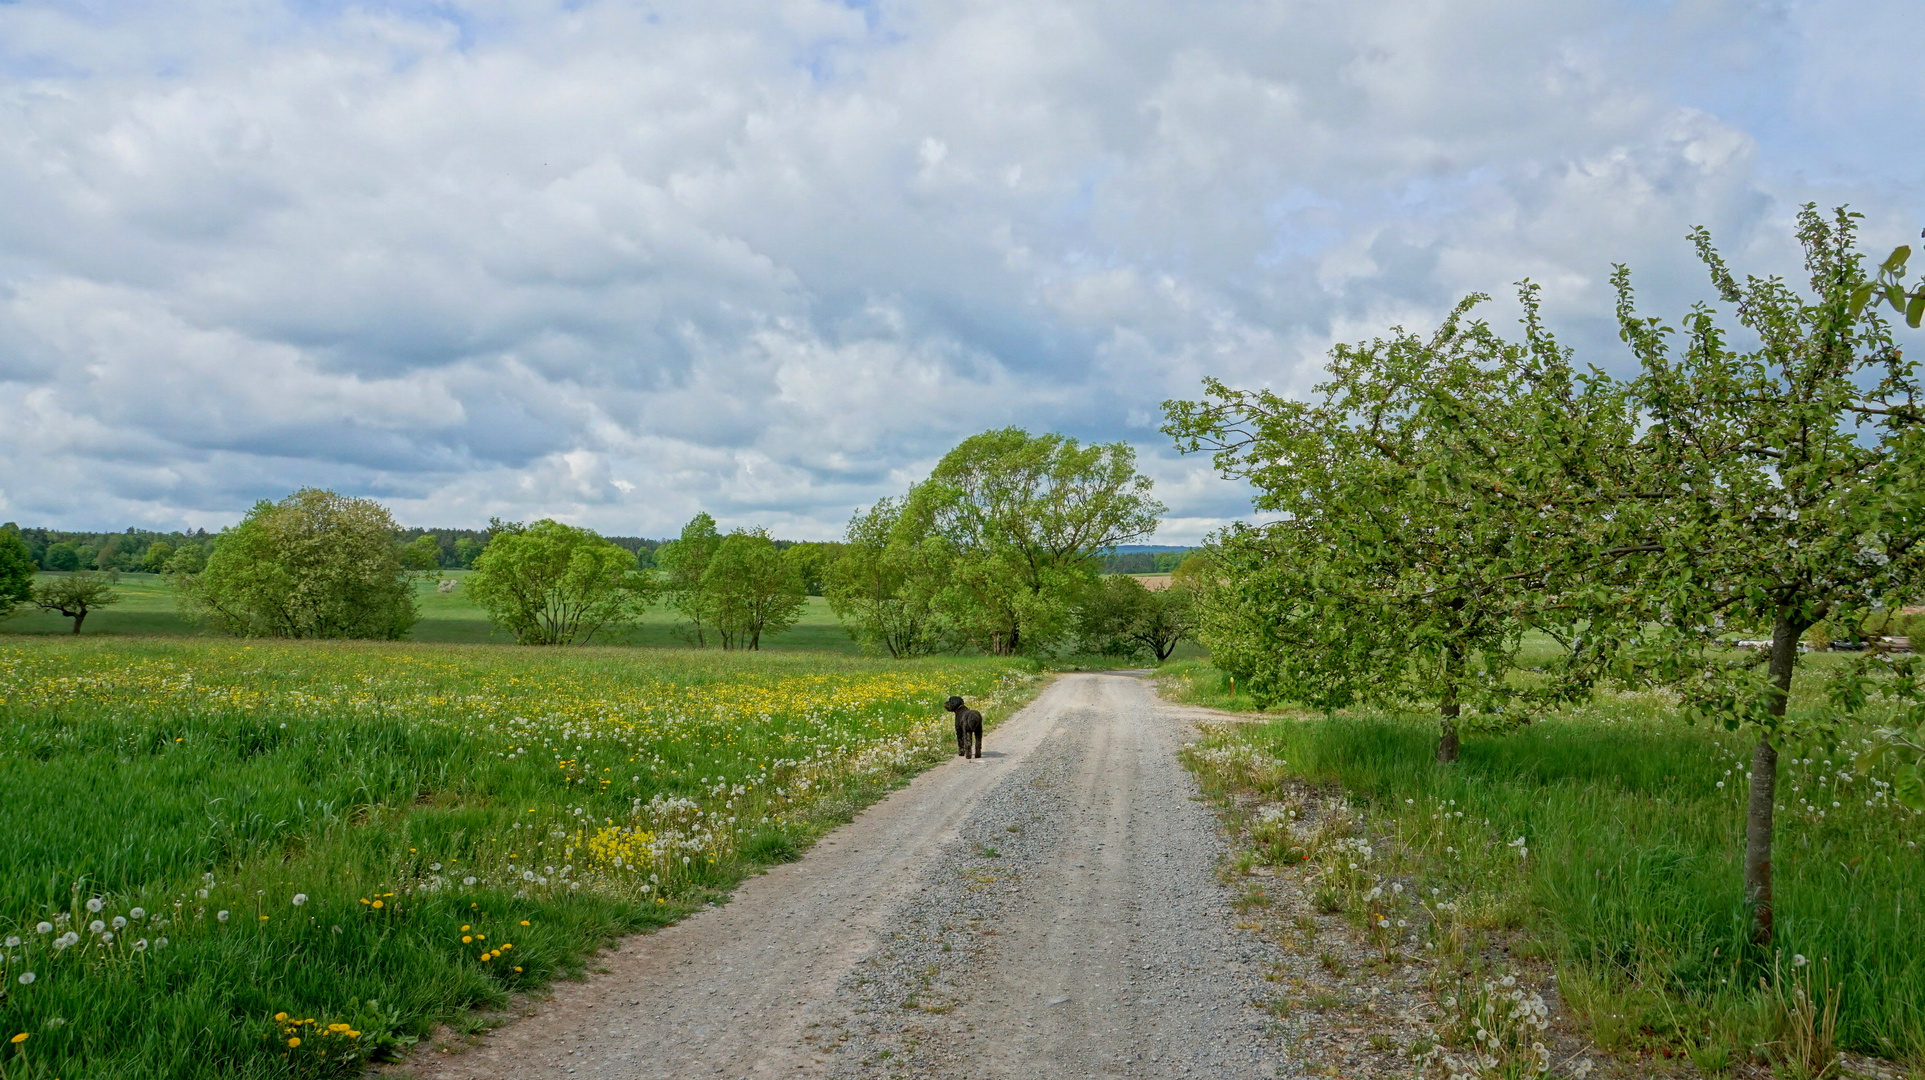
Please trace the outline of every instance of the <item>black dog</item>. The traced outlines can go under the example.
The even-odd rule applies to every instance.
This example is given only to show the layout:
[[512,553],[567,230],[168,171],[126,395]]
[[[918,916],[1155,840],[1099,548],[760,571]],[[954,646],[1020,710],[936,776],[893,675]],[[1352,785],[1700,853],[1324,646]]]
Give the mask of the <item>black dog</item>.
[[982,754],[983,719],[978,711],[965,707],[963,697],[953,695],[945,704],[945,709],[955,714],[955,726],[960,756],[980,758]]

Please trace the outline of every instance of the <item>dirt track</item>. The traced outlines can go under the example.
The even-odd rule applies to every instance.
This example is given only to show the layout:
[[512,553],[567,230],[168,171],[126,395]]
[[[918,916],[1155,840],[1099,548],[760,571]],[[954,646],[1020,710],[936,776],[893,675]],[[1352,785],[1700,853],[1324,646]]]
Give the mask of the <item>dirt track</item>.
[[575,1076],[600,1078],[833,1076],[1034,1077],[1271,1076],[1277,1072],[1279,1048],[1252,1002],[1264,993],[1257,969],[1269,956],[1251,935],[1233,929],[1226,893],[1212,875],[1220,848],[1213,820],[1174,755],[1188,724],[1134,677],[1065,676],[987,738],[981,761],[951,760],[882,801],[795,862],[745,882],[729,903],[654,934],[631,939],[602,961],[609,973],[558,987],[554,1000],[466,1052],[421,1064],[418,1075],[444,1080]]

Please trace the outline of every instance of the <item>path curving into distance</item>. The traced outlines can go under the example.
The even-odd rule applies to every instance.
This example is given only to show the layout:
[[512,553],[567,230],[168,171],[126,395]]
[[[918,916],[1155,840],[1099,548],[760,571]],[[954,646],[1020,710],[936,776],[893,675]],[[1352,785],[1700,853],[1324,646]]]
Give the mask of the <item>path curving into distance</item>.
[[1216,821],[1176,757],[1193,711],[1166,706],[1139,678],[1111,675],[1065,675],[987,737],[982,760],[954,759],[921,775],[818,843],[803,859],[745,881],[728,903],[653,934],[632,937],[600,959],[609,973],[557,986],[552,1000],[463,1053],[416,1061],[410,1071],[424,1080],[469,1080],[826,1077],[1044,1078],[1101,1077],[1270,1077],[1280,1070],[1282,1046],[1252,1002],[1269,995],[1259,974],[1274,953],[1236,926],[1227,891],[1214,877],[1222,846]]

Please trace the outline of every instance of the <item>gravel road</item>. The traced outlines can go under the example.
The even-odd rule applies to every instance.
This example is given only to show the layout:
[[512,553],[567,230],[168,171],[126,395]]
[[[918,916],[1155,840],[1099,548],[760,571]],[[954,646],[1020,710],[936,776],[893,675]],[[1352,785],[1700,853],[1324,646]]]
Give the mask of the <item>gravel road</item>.
[[1222,848],[1217,824],[1175,756],[1189,725],[1135,677],[1076,675],[1061,678],[985,740],[985,757],[933,768],[818,844],[804,859],[743,883],[730,902],[604,954],[605,974],[558,987],[554,999],[465,1052],[419,1063],[416,1075],[444,1080],[575,1076],[627,1080],[662,1077],[1266,1077],[1278,1074],[1280,1037],[1252,1002],[1268,995],[1260,972],[1277,957],[1237,923],[1215,871]]

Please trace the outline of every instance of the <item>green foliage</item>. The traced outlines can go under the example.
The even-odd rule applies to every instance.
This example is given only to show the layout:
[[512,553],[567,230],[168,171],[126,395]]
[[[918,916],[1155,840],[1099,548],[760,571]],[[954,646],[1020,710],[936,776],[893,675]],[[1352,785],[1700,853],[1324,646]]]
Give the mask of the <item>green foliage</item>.
[[897,659],[930,655],[949,646],[948,622],[936,605],[950,561],[950,548],[904,515],[904,501],[885,498],[851,520],[837,559],[831,566],[824,592],[835,613],[857,641]]
[[87,615],[93,610],[120,602],[121,597],[110,588],[116,576],[111,572],[76,571],[37,585],[32,589],[31,602],[38,608],[73,619],[72,634],[80,634]]
[[168,563],[175,553],[175,549],[173,545],[163,540],[155,540],[148,545],[142,555],[139,568],[147,573],[161,573],[165,571]]
[[697,646],[705,646],[714,621],[714,613],[708,596],[701,585],[709,563],[720,545],[721,539],[714,518],[705,512],[700,512],[684,526],[678,539],[662,545],[656,552],[657,563],[666,573],[666,589],[672,605],[687,621],[691,636]]
[[763,634],[779,633],[796,623],[804,603],[801,577],[792,561],[774,543],[764,530],[738,530],[721,539],[704,569],[699,586],[704,599],[703,610],[707,613],[724,649],[741,648],[758,651]]
[[16,526],[10,523],[0,527],[0,619],[11,614],[16,606],[29,600],[32,590],[35,567],[30,550]]
[[401,563],[406,569],[416,571],[425,571],[437,569],[440,565],[441,549],[433,536],[423,535],[403,546],[400,552]]
[[798,576],[805,594],[813,596],[825,596],[833,566],[843,553],[841,543],[802,542],[792,544],[783,549],[785,557]]
[[1196,614],[1193,591],[1183,584],[1152,590],[1128,575],[1105,575],[1083,595],[1076,612],[1076,629],[1086,648],[1105,655],[1132,656],[1147,652],[1160,663],[1168,658],[1180,642],[1194,630]]
[[454,542],[453,548],[457,561],[457,565],[463,568],[470,568],[481,554],[485,547],[484,543],[470,537],[461,537]]
[[196,544],[182,545],[167,561],[161,572],[169,575],[185,577],[200,573],[207,565],[206,548]]
[[48,547],[44,559],[45,569],[58,572],[70,572],[80,569],[81,561],[77,550],[74,545],[64,542],[59,542]]
[[201,574],[177,579],[185,608],[205,625],[222,632],[250,636],[393,639],[404,636],[417,619],[413,590],[394,543],[394,523],[386,510],[371,500],[352,498],[317,489],[302,489],[278,503],[260,502],[237,525],[222,532]]
[[635,569],[633,555],[591,531],[546,519],[532,524],[491,522],[492,537],[465,583],[470,597],[485,610],[492,623],[513,633],[520,644],[555,645],[586,643],[598,632],[633,622],[652,601],[658,588],[651,575]]
[[1216,537],[1198,581],[1204,609],[1199,634],[1219,665],[1239,676],[1259,701],[1290,699],[1328,710],[1357,702],[1433,705],[1440,712],[1440,758],[1454,756],[1463,704],[1501,713],[1520,692],[1508,676],[1524,629],[1557,618],[1546,602],[1548,568],[1565,553],[1564,540],[1541,511],[1560,463],[1584,460],[1595,444],[1632,430],[1631,413],[1620,387],[1575,378],[1565,356],[1536,321],[1535,291],[1523,289],[1528,344],[1509,344],[1468,313],[1483,297],[1468,297],[1428,338],[1397,329],[1389,338],[1334,349],[1318,402],[1299,402],[1266,390],[1239,391],[1207,379],[1205,402],[1169,402],[1167,430],[1185,451],[1212,450],[1218,471],[1256,487],[1255,508],[1278,516],[1268,524],[1232,526]]
[[1134,450],[1124,443],[1088,445],[1054,433],[1035,436],[1015,427],[973,435],[948,453],[925,482],[911,490],[903,513],[914,536],[938,538],[951,549],[946,581],[936,601],[965,637],[998,656],[1046,650],[1068,627],[1074,600],[1096,576],[1101,551],[1153,533],[1163,507],[1148,496],[1152,481],[1136,472]]

